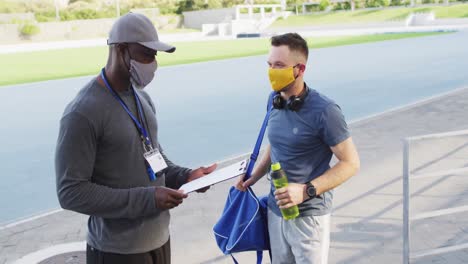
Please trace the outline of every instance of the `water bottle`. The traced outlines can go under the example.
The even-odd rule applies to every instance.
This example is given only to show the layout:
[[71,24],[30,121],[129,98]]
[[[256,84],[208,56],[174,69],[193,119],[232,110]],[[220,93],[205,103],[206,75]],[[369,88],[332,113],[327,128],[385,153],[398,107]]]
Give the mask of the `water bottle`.
[[[276,162],[271,165],[271,178],[276,189],[282,188],[287,186],[288,185],[288,181],[286,173],[281,168],[280,162]],[[296,218],[299,214],[299,210],[297,205],[294,206],[286,209],[281,209],[281,211],[282,215],[285,220],[288,220]]]

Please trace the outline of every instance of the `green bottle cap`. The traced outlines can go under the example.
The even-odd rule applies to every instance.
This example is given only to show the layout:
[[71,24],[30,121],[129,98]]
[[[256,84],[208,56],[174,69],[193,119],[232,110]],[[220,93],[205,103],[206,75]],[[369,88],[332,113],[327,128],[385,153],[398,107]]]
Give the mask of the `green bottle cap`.
[[277,171],[281,169],[281,166],[279,162],[275,162],[277,163],[273,163],[271,166],[271,168],[273,171]]

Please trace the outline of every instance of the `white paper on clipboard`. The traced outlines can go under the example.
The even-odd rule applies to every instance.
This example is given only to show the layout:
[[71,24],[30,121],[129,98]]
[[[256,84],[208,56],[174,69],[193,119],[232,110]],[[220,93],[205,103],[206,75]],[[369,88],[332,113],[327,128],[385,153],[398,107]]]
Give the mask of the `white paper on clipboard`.
[[187,183],[181,186],[180,189],[184,191],[184,193],[189,193],[203,188],[209,186],[225,181],[240,175],[246,172],[248,163],[248,159],[246,159],[241,161],[220,169],[218,169],[207,175]]

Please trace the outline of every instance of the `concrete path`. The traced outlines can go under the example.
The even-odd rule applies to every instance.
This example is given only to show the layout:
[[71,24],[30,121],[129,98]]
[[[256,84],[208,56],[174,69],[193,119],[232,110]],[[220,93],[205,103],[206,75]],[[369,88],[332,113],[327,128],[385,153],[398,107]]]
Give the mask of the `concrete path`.
[[[72,48],[88,47],[105,46],[107,45],[107,38],[100,38],[98,39],[70,40],[47,42],[21,43],[0,45],[0,54],[4,54],[26,52]],[[201,32],[193,32],[189,33],[178,33],[163,35],[160,36],[160,40],[166,42],[176,42],[199,41],[215,40],[228,39],[232,39],[232,37],[204,36]]]
[[296,32],[304,36],[313,36],[317,37],[328,36],[346,36],[367,35],[376,34],[399,33],[445,32],[465,30],[468,29],[468,24],[448,25],[411,26],[400,25],[389,23],[379,23],[381,24],[369,25],[335,25],[313,26],[287,27],[269,28],[264,33],[269,35],[286,33],[291,32]]
[[[468,111],[468,88],[455,91],[446,95],[359,121],[354,122],[350,126],[361,157],[362,168],[359,174],[336,190],[332,223],[332,239],[329,263],[355,264],[370,263],[402,263],[402,139],[409,136],[463,129],[468,129],[466,118]],[[226,193],[234,181],[230,181],[216,186],[206,194],[193,194],[178,208],[172,211],[172,219],[171,226],[173,263],[232,263],[231,259],[222,255],[216,245],[211,228],[221,213],[226,197]],[[37,219],[0,229],[0,264],[12,263],[22,256],[60,244],[84,241],[86,230],[86,216],[67,211],[60,211]],[[411,192],[413,213],[468,204],[468,178],[453,175],[449,177],[429,179],[412,185]],[[468,136],[443,141],[437,140],[412,145],[412,171],[416,173],[465,166],[468,162]],[[455,215],[415,222],[412,228],[413,235],[411,243],[413,250],[421,250],[456,243],[468,243],[468,213],[460,213]],[[468,250],[462,250],[452,253],[418,259],[412,263],[468,263]],[[241,263],[254,263],[255,255],[250,253],[243,253],[238,256]],[[265,178],[254,187],[258,194],[267,193],[268,185]],[[84,263],[84,255],[79,253],[67,259],[72,263]],[[71,251],[84,244],[80,243],[70,246]]]
[[[468,29],[468,24],[450,25],[424,26],[414,26],[394,25],[382,23],[377,25],[342,25],[320,26],[285,27],[271,28],[266,29],[261,35],[262,38],[269,38],[273,35],[291,32],[296,32],[304,36],[350,36],[375,34],[396,33],[430,32],[445,31],[456,31]],[[99,39],[73,40],[47,42],[26,43],[8,44],[0,45],[0,54],[5,54],[47,50],[101,46],[105,46],[108,41],[104,38]],[[201,32],[195,32],[191,33],[181,33],[161,35],[160,40],[167,42],[181,42],[198,41],[225,40],[234,39],[234,36],[206,36]]]

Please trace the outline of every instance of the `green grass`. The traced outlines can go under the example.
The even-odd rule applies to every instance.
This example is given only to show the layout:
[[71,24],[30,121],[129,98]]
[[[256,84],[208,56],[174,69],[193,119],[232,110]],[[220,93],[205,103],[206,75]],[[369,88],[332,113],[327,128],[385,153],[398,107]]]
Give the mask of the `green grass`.
[[467,18],[468,16],[468,4],[462,4],[458,5],[454,5],[449,7],[434,7],[436,18]]
[[468,4],[457,4],[459,5],[407,8],[393,8],[374,10],[357,10],[353,12],[349,11],[343,11],[295,16],[291,16],[284,20],[282,19],[276,21],[273,25],[273,27],[282,27],[303,26],[312,25],[335,24],[361,23],[395,21],[396,20],[403,20],[409,16],[409,14],[417,12],[427,12],[434,11],[436,18],[461,18],[468,17]]
[[[96,74],[97,74],[106,62],[108,47],[91,47],[83,48],[43,51],[0,55],[0,85],[15,84]],[[266,54],[270,47],[268,39],[242,39],[238,40],[189,42],[176,43],[177,50],[174,54],[158,53],[158,62],[160,66],[165,66],[223,59],[247,56]],[[361,43],[417,37],[437,34],[441,33],[404,33],[402,34],[389,34],[337,37],[321,37],[307,38],[310,48],[320,48]]]

